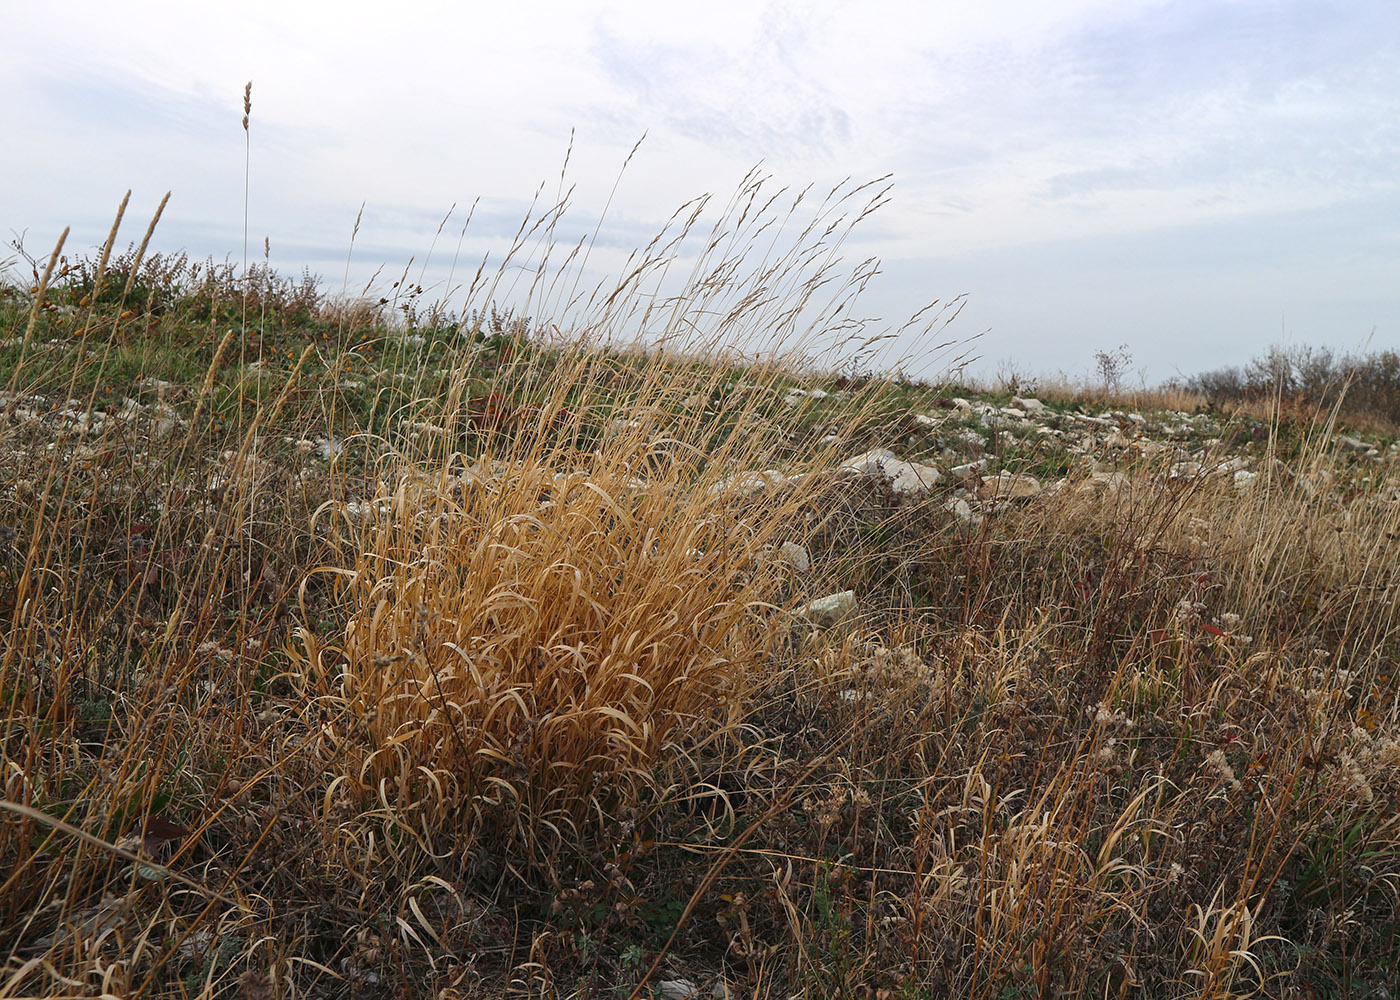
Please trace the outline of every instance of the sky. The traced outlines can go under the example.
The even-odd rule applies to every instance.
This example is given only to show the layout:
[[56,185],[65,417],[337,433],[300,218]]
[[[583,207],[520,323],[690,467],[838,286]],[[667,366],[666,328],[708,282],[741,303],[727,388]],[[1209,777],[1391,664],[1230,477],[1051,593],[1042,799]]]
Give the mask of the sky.
[[[683,203],[709,193],[714,217],[755,166],[771,192],[818,191],[889,176],[887,198],[842,244],[848,265],[878,257],[880,271],[863,287],[859,313],[893,329],[932,300],[963,304],[947,335],[969,342],[979,374],[1090,376],[1096,352],[1126,348],[1145,383],[1248,361],[1274,344],[1326,344],[1343,350],[1400,348],[1400,5],[1393,0],[978,0],[974,2],[759,2],[379,3],[246,0],[237,5],[69,0],[63,14],[10,0],[0,35],[0,127],[11,153],[0,158],[0,237],[40,257],[70,225],[69,250],[91,250],[103,242],[123,193],[133,197],[118,243],[138,242],[162,194],[172,192],[153,247],[242,261],[246,202],[250,255],[292,275],[309,266],[332,291],[357,291],[382,266],[379,291],[406,269],[434,289],[504,254],[531,207],[571,192],[555,237],[568,246],[598,231],[589,280],[624,268],[627,250],[646,243]],[[244,83],[253,81],[249,130],[241,128]]]

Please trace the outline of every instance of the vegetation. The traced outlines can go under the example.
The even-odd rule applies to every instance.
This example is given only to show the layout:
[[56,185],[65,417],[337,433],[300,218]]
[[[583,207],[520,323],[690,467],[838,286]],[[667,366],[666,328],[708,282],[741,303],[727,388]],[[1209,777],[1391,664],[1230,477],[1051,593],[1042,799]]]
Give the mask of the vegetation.
[[[579,293],[575,259],[547,268],[513,312],[495,308],[513,261],[548,261],[551,209],[525,228],[497,275],[473,280],[464,318],[428,308],[406,276],[384,299],[334,300],[314,281],[142,252],[33,261],[0,302],[0,996],[645,996],[694,988],[751,997],[1390,996],[1400,955],[1400,559],[1395,449],[1336,446],[1337,425],[1212,411],[1126,412],[1106,384],[1099,399],[1053,398],[1037,421],[1017,419],[1010,391],[952,403],[967,388],[911,382],[870,356],[882,344],[849,318],[868,265],[840,279],[832,254],[872,191],[837,191],[781,249],[769,231],[793,223],[754,181],[709,234],[689,214],[631,260],[617,285]],[[888,445],[912,460],[1065,479],[1056,489],[1008,502],[979,497],[979,480],[949,476],[917,495],[840,468],[853,454]],[[812,599],[850,589],[858,611],[827,626],[802,613]],[[924,343],[939,336],[954,307],[919,318]],[[655,283],[683,261],[691,276],[674,288]]]
[[1326,413],[1342,406],[1351,421],[1367,428],[1392,433],[1400,426],[1400,353],[1390,350],[1341,355],[1329,348],[1300,345],[1290,347],[1276,346],[1241,368],[1223,368],[1195,376],[1186,381],[1186,387],[1218,405],[1282,404],[1298,412]]

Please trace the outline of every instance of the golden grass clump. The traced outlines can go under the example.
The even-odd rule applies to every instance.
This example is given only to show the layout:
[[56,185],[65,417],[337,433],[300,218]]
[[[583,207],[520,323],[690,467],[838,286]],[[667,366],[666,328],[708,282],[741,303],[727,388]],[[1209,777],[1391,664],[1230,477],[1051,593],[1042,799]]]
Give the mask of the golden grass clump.
[[760,661],[783,599],[781,561],[762,557],[783,521],[772,503],[760,504],[736,518],[700,483],[679,481],[675,468],[658,480],[638,481],[624,464],[600,464],[585,472],[526,462],[497,468],[469,465],[431,480],[407,479],[385,500],[383,516],[364,530],[347,595],[352,610],[345,629],[338,705],[367,724],[369,739],[347,764],[362,776],[392,775],[400,795],[427,798],[440,823],[448,814],[479,821],[473,814],[502,803],[526,805],[535,823],[573,841],[589,818],[632,814],[653,773],[650,768],[668,742],[702,739],[730,722]]
[[[637,280],[677,253],[677,240],[650,246],[623,285],[584,317],[574,338],[554,332],[546,355],[527,343],[519,320],[492,317],[500,361],[488,380],[463,359],[440,398],[416,404],[400,420],[394,471],[361,501],[328,505],[321,515],[347,538],[344,636],[302,636],[299,682],[339,712],[363,721],[365,741],[344,751],[347,778],[373,797],[385,781],[431,837],[457,827],[474,834],[510,810],[520,810],[524,852],[536,860],[587,842],[609,824],[635,820],[640,804],[657,790],[656,765],[666,749],[693,748],[733,725],[772,645],[791,622],[789,571],[777,547],[801,543],[805,528],[793,515],[832,468],[851,427],[819,447],[799,448],[775,416],[793,379],[791,354],[829,331],[794,326],[831,274],[798,248],[746,278],[737,269],[743,255],[712,241],[663,312],[641,297]],[[604,346],[659,311],[661,325],[621,350]],[[783,361],[734,366],[745,338]],[[754,473],[767,466],[766,481],[790,487],[754,491]],[[786,286],[793,300],[773,300],[770,285]],[[449,451],[455,441],[466,441],[473,454]],[[860,404],[843,414],[858,425]]]

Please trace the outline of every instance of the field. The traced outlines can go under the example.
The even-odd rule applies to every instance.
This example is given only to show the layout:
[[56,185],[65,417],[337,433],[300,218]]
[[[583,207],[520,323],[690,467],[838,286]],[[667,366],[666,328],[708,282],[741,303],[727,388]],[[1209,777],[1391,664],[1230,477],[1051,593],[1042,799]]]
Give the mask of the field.
[[[0,996],[651,997],[1390,997],[1400,984],[1400,448],[1386,427],[1279,401],[1230,412],[1185,394],[1050,392],[905,378],[850,315],[869,270],[835,271],[840,235],[869,208],[859,190],[834,198],[772,250],[768,196],[753,184],[712,233],[687,216],[634,257],[615,285],[581,291],[567,264],[550,271],[550,213],[525,228],[510,258],[539,276],[515,311],[505,309],[508,268],[469,275],[465,316],[430,307],[408,270],[384,299],[328,296],[314,279],[130,250],[86,259],[41,255],[0,292]],[[957,363],[953,303],[930,309],[898,342]],[[661,295],[652,280],[682,265],[690,275]]]

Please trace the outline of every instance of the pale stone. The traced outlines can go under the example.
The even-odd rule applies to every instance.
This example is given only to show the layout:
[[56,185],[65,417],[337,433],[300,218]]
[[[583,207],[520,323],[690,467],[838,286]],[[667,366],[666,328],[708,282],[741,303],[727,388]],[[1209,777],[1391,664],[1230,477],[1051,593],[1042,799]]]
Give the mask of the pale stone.
[[1086,478],[1077,479],[1065,478],[1047,486],[1044,492],[1061,493],[1077,497],[1090,498],[1096,496],[1112,496],[1130,484],[1130,478],[1122,472],[1094,471]]
[[980,485],[980,492],[986,497],[1003,500],[1028,498],[1040,494],[1043,488],[1039,480],[1027,474],[1003,472],[983,479]]
[[779,547],[778,551],[780,556],[791,568],[800,573],[810,570],[810,553],[806,547],[792,542],[784,542]]
[[723,477],[710,486],[708,492],[712,495],[716,496],[728,493],[747,495],[795,481],[795,477],[790,477],[775,469],[738,473]]
[[876,449],[850,459],[841,466],[842,470],[855,472],[863,475],[880,476],[890,480],[893,491],[902,494],[914,494],[930,488],[942,480],[942,473],[937,467],[902,461],[887,449]]
[[814,600],[803,609],[802,615],[814,624],[826,626],[833,626],[855,610],[856,604],[854,591],[847,590],[828,595]]
[[657,991],[665,1000],[726,1000],[731,994],[727,986],[722,982],[717,982],[708,989],[703,988],[692,980],[684,978],[668,980],[658,980]]
[[985,458],[953,467],[949,472],[952,477],[959,480],[967,480],[979,475],[988,467],[988,462]]
[[975,528],[981,525],[983,521],[982,515],[974,511],[970,503],[965,498],[957,498],[947,502],[944,507],[963,525],[970,528]]

